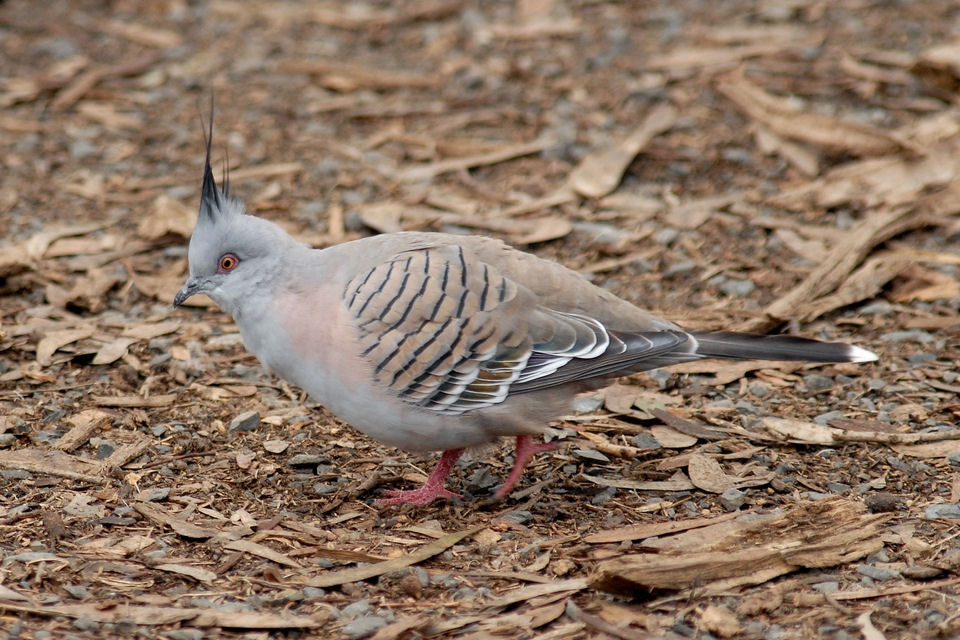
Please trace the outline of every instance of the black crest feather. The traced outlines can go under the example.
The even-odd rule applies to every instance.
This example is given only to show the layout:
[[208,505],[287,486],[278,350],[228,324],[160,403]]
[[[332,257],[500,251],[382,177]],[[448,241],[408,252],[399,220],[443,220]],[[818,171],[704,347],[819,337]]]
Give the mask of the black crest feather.
[[211,164],[211,153],[213,137],[214,105],[214,98],[211,90],[210,103],[209,130],[205,127],[201,114],[201,119],[206,147],[206,153],[202,185],[200,212],[201,216],[212,218],[222,210],[222,200],[221,193],[216,183]]

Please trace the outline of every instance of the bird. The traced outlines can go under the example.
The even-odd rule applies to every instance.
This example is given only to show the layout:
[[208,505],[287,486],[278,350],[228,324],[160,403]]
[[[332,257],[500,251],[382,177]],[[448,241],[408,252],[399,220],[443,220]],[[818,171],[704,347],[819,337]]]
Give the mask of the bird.
[[317,249],[299,242],[274,223],[246,212],[243,202],[231,196],[227,171],[218,187],[210,162],[213,131],[212,106],[198,217],[188,248],[189,276],[173,302],[178,307],[195,294],[206,294],[235,320],[245,346],[267,368],[301,388],[333,414],[375,440],[409,452],[443,451],[439,461],[421,488],[387,491],[379,505],[425,505],[436,499],[461,497],[446,488],[447,476],[465,450],[506,438],[515,438],[514,465],[494,497],[503,499],[519,480],[530,457],[555,445],[536,441],[550,421],[567,413],[576,393],[603,388],[622,376],[704,358],[788,360],[828,363],[876,361],[877,355],[858,346],[794,336],[687,330],[626,301],[561,264],[518,250],[492,237],[425,232],[384,233]]

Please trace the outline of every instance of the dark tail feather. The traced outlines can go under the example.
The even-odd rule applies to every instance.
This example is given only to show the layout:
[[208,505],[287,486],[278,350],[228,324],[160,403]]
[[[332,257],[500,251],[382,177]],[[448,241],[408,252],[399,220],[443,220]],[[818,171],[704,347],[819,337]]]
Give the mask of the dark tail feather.
[[704,357],[825,362],[868,362],[877,360],[877,355],[862,348],[841,343],[834,343],[799,337],[779,335],[764,335],[729,332],[690,332],[699,343],[696,353]]

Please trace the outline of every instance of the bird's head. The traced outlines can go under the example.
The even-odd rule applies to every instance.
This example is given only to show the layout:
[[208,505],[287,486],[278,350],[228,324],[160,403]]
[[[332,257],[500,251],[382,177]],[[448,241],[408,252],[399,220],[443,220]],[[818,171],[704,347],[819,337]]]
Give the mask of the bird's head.
[[278,276],[292,247],[299,246],[286,232],[272,222],[247,214],[243,203],[229,195],[229,177],[225,171],[222,188],[217,185],[210,162],[213,126],[211,109],[210,131],[206,143],[206,154],[198,219],[189,244],[189,278],[175,296],[174,305],[179,306],[192,296],[200,293],[207,294],[223,309],[234,315],[242,302],[257,293],[260,287],[272,287],[271,280]]

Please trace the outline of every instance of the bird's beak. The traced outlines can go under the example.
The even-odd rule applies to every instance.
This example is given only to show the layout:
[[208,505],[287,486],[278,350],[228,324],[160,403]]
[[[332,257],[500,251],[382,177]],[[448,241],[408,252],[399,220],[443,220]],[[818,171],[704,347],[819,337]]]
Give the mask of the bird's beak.
[[182,288],[179,290],[174,299],[174,306],[177,307],[184,303],[187,299],[196,294],[201,292],[203,283],[199,278],[189,278]]

